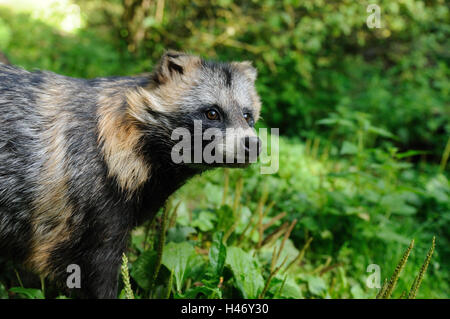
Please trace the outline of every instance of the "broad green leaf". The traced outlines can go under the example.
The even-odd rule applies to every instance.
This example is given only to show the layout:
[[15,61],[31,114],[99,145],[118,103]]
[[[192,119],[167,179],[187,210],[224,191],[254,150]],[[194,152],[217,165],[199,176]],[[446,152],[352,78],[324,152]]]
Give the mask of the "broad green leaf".
[[195,251],[193,246],[186,242],[178,243],[171,242],[164,247],[162,259],[162,264],[168,268],[169,270],[174,271],[174,275],[177,289],[177,291],[181,291],[182,286],[185,275],[190,259],[195,255]]
[[150,289],[152,283],[153,275],[155,271],[155,267],[157,258],[157,252],[148,250],[141,254],[138,258],[133,264],[130,273],[131,276],[141,288],[146,289],[144,290]]
[[264,286],[264,280],[259,268],[254,259],[250,254],[237,247],[228,247],[227,250],[226,264],[229,266],[233,273],[237,288],[241,291],[245,299],[252,298],[257,298],[261,292]]

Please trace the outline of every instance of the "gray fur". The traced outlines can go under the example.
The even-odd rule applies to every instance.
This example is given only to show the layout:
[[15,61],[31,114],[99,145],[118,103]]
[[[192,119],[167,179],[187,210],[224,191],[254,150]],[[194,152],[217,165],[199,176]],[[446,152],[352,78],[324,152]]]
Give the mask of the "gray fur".
[[[29,72],[16,67],[0,64],[0,256],[6,256],[60,283],[65,283],[67,264],[79,264],[84,275],[81,296],[107,298],[115,297],[117,292],[117,271],[131,228],[153,217],[169,196],[189,178],[209,167],[197,168],[170,163],[168,155],[175,142],[170,141],[170,132],[180,125],[191,129],[193,119],[203,119],[204,108],[220,106],[227,121],[207,124],[222,129],[229,127],[243,127],[247,133],[254,132],[243,117],[243,112],[251,112],[254,122],[259,118],[260,101],[253,86],[257,71],[247,63],[214,63],[181,53],[168,52],[150,76],[103,78],[89,80],[77,79],[41,71]],[[128,152],[123,159],[114,150]],[[120,143],[129,140],[135,144]]]

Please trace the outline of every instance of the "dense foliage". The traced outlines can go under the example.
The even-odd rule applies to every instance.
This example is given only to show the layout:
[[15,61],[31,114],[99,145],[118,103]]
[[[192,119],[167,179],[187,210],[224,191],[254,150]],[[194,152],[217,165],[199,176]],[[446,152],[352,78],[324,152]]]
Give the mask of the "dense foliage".
[[[50,17],[0,7],[0,48],[12,62],[28,69],[40,68],[78,77],[133,74],[148,72],[165,48],[185,50],[222,60],[252,60],[259,71],[258,89],[263,101],[263,126],[281,127],[279,172],[272,175],[260,175],[258,164],[246,170],[217,170],[195,178],[173,196],[164,211],[153,221],[134,231],[128,256],[131,291],[124,289],[121,296],[133,294],[136,298],[159,297],[257,298],[349,298],[374,297],[379,290],[366,286],[367,268],[372,263],[380,266],[382,279],[389,278],[412,238],[416,241],[393,296],[409,290],[427,254],[432,238],[436,235],[436,248],[417,297],[427,298],[450,297],[450,207],[447,162],[450,151],[449,137],[450,131],[448,64],[449,11],[445,1],[380,1],[382,28],[369,29],[366,25],[366,1],[298,1],[294,0],[234,1],[225,0],[133,1],[78,0],[82,19],[82,25],[69,33],[58,27],[66,14],[56,10]],[[42,290],[10,289],[20,283],[12,269],[9,274],[0,274],[0,295],[43,297]]]

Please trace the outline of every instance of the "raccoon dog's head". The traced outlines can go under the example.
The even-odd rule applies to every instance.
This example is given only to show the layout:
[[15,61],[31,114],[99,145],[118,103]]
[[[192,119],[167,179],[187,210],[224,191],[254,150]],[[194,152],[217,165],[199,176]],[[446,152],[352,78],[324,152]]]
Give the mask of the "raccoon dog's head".
[[256,135],[254,126],[259,117],[261,104],[254,85],[257,72],[250,62],[232,62],[228,63],[207,61],[198,57],[178,52],[168,51],[162,58],[151,76],[151,83],[148,87],[128,95],[131,113],[148,131],[149,138],[154,140],[151,145],[159,144],[161,148],[160,153],[170,154],[170,160],[178,164],[182,163],[193,166],[243,166],[255,161],[261,150],[261,141]]

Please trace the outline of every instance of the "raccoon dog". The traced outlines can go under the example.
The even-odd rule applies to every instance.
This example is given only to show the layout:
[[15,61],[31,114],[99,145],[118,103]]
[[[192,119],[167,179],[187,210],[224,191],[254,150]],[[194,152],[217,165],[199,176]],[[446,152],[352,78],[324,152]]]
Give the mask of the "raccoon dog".
[[[0,64],[0,256],[21,264],[33,271],[65,286],[68,274],[67,267],[73,264],[78,265],[81,273],[81,287],[76,295],[85,298],[117,298],[117,282],[121,256],[126,249],[130,231],[136,226],[153,217],[173,192],[194,175],[216,166],[246,166],[249,150],[256,147],[259,154],[260,144],[253,127],[259,116],[260,102],[254,86],[256,71],[249,62],[237,62],[225,63],[209,61],[184,53],[170,51],[165,53],[151,74],[146,76],[97,78],[88,80],[71,78],[44,71],[29,72],[19,68]],[[174,162],[171,155],[173,148],[179,141],[172,139],[173,130],[180,128],[193,132],[195,122],[202,124],[202,132],[211,127],[223,133],[224,141],[217,147],[215,156],[237,159],[238,149],[246,154],[244,163],[198,162]],[[240,128],[232,133],[227,133],[229,128]]]

